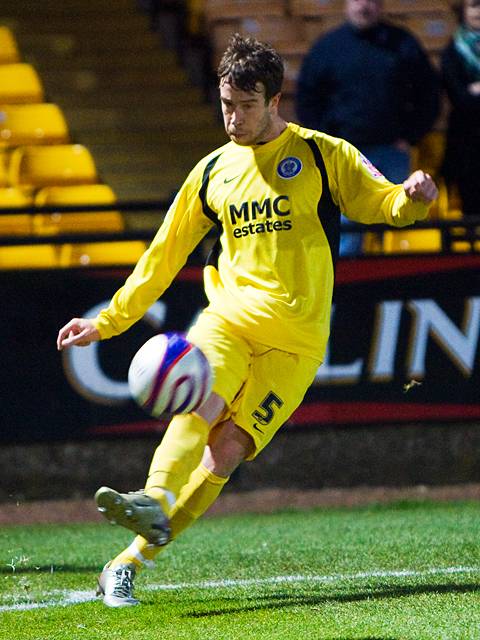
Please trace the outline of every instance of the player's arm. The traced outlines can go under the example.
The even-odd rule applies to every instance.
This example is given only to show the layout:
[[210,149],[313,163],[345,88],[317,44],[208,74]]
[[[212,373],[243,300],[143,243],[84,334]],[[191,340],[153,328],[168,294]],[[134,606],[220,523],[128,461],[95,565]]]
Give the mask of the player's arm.
[[213,223],[203,215],[198,194],[198,171],[194,170],[177,195],[151,245],[138,261],[132,273],[121,288],[116,292],[107,308],[102,310],[96,318],[75,318],[65,325],[58,334],[57,347],[60,349],[74,345],[84,346],[95,340],[109,338],[123,332],[141,318],[152,304],[164,293],[186,261],[191,252],[211,227]]
[[438,195],[438,191],[432,177],[422,171],[416,171],[402,184],[395,185],[380,174],[356,148],[342,140],[331,156],[333,183],[332,193],[336,193],[341,210],[351,220],[367,224],[384,223],[399,227],[405,226],[427,217],[429,208]]

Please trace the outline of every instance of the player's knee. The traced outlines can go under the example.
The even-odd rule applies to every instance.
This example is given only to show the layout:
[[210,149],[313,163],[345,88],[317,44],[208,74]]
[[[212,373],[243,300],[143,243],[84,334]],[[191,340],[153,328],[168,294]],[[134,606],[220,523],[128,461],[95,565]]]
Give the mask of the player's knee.
[[205,420],[211,425],[215,424],[225,410],[225,401],[216,393],[212,392],[206,402],[195,412]]
[[227,421],[216,428],[206,448],[203,460],[203,464],[213,473],[222,477],[227,477],[248,457],[254,452],[254,443],[252,437],[245,431],[235,425],[231,421]]

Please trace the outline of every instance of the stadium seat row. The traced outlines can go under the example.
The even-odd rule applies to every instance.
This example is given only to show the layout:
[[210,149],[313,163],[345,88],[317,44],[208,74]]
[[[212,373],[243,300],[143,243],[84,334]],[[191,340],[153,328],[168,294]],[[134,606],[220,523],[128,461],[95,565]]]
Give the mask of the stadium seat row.
[[3,166],[0,170],[0,186],[14,186],[26,188],[38,188],[46,186],[65,186],[87,184],[95,184],[98,180],[96,167],[92,156],[85,146],[77,144],[60,144],[58,145],[22,145],[10,150],[4,150],[0,152],[0,158]]
[[62,213],[62,206],[91,205],[114,205],[116,201],[115,195],[110,187],[104,184],[93,184],[91,185],[59,186],[44,187],[33,194],[23,189],[16,187],[8,187],[0,188],[0,208],[10,209],[20,207],[39,207],[46,206],[59,208],[58,212],[51,213],[19,214],[0,214],[0,235],[51,235],[64,233],[119,232],[124,230],[123,219],[119,211]]
[[2,246],[0,253],[0,270],[71,268],[99,266],[114,266],[131,265],[135,263],[146,249],[146,244],[142,241],[120,241],[53,244],[35,244],[19,246]]
[[73,144],[61,145],[23,145],[0,153],[0,208],[38,206],[59,206],[60,212],[51,214],[0,215],[0,234],[7,235],[49,233],[121,232],[124,228],[123,216],[118,211],[96,212],[60,213],[62,205],[78,205],[113,204],[117,201],[114,192],[108,185],[99,183],[96,169],[92,156],[85,146]]
[[[58,105],[50,103],[16,104],[2,104],[2,85],[0,85],[0,149],[28,144],[61,144],[70,142],[70,135],[64,114]],[[0,65],[0,75],[2,68]]]
[[[222,0],[187,0],[189,10],[197,12],[201,10],[210,15],[216,15],[221,18],[240,17],[247,17],[255,15],[279,16],[286,15],[298,15],[304,17],[312,17],[324,15],[328,13],[344,11],[344,0],[271,0],[267,3],[263,0],[230,0],[226,2]],[[385,0],[385,10],[389,13],[423,13],[449,9],[451,5],[445,0]]]
[[[117,211],[61,213],[61,206],[89,205],[114,205],[116,201],[115,193],[108,185],[101,183],[92,155],[85,146],[72,143],[66,118],[58,105],[44,101],[45,93],[41,79],[32,65],[20,61],[19,49],[11,30],[5,26],[0,26],[0,210],[0,235],[46,235],[63,233],[120,232],[124,230],[123,216]],[[4,211],[14,207],[59,206],[59,211],[52,214],[9,214]],[[8,255],[13,255],[17,250],[17,266],[27,254],[25,248],[3,247],[1,252],[5,257],[0,266],[4,266]],[[46,249],[37,248],[35,254],[45,253]]]
[[[344,0],[289,0],[278,0],[265,3],[260,0],[233,0],[227,3],[222,0],[206,0],[204,9],[208,35],[211,39],[215,63],[224,49],[230,35],[236,31],[252,34],[262,40],[269,41],[284,54],[296,49],[306,51],[315,39],[344,20]],[[389,18],[410,30],[418,37],[428,52],[435,54],[446,45],[456,25],[455,15],[446,0],[391,0],[386,2],[386,11]]]

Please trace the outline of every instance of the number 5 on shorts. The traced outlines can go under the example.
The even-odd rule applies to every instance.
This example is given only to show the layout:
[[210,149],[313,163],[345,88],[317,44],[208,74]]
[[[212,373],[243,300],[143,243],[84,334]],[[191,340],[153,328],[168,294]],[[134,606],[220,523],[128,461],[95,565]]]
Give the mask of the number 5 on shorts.
[[258,408],[263,410],[263,412],[257,409],[252,413],[252,417],[256,420],[263,425],[270,423],[274,415],[274,410],[271,406],[275,405],[280,408],[284,404],[282,400],[271,390],[260,404]]

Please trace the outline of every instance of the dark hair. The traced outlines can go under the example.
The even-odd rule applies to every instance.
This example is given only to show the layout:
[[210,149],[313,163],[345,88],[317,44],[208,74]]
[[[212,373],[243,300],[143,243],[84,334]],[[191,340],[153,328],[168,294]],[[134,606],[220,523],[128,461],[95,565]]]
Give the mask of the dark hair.
[[252,37],[243,37],[237,33],[231,37],[229,44],[219,64],[217,74],[220,81],[225,81],[243,91],[258,91],[257,83],[262,83],[265,88],[265,98],[267,103],[275,95],[281,91],[284,74],[284,64],[282,58],[270,45],[260,42]]

